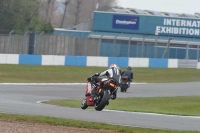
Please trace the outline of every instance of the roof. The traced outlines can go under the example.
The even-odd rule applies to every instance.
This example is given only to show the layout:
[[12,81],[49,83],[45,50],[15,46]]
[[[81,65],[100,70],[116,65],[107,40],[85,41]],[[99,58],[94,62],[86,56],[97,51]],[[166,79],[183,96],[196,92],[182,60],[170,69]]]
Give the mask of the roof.
[[198,19],[199,18],[200,20],[200,13],[190,14],[183,13],[179,14],[181,13],[165,12],[158,11],[148,10],[144,10],[133,8],[128,8],[118,7],[114,7],[107,11],[108,12],[125,13],[130,14],[143,15],[160,16],[175,17],[179,17],[190,18],[194,18]]
[[[153,42],[155,43],[157,41],[161,43],[167,43],[170,37],[168,36],[161,36],[149,35],[145,36],[140,34],[124,34],[116,33],[100,32],[91,32],[88,37],[89,38],[108,39],[125,40],[130,41],[128,40],[135,41],[144,41],[145,38],[145,42]],[[177,37],[173,37],[173,40],[172,38],[171,43],[178,44],[176,43],[181,44],[198,45],[200,46],[200,39],[189,38]]]

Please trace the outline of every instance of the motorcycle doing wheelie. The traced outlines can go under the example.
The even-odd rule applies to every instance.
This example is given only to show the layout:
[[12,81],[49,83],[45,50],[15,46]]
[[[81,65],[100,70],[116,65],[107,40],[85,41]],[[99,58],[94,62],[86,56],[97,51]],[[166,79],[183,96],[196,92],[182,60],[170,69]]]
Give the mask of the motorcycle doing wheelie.
[[82,101],[81,106],[82,109],[86,109],[89,106],[94,106],[95,110],[99,111],[103,110],[105,106],[109,104],[109,100],[110,100],[112,94],[116,93],[116,92],[118,88],[116,84],[118,84],[112,79],[103,79],[99,82],[97,83],[98,87],[97,86],[96,93],[97,99],[94,100],[94,97],[90,95],[91,89],[91,84],[92,78],[91,76],[91,80],[89,80],[86,86],[86,91],[85,96]]
[[121,77],[120,90],[122,92],[126,92],[129,87],[129,82],[131,81],[128,80],[128,76],[123,76]]

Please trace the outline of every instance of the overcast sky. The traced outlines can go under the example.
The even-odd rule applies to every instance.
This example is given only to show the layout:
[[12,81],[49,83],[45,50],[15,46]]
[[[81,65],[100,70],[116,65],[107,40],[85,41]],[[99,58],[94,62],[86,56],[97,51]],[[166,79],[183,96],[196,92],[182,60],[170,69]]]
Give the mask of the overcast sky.
[[162,11],[167,12],[180,13],[184,13],[193,14],[197,12],[200,13],[200,0],[118,0],[118,5],[121,7],[137,8],[138,9],[147,10]]

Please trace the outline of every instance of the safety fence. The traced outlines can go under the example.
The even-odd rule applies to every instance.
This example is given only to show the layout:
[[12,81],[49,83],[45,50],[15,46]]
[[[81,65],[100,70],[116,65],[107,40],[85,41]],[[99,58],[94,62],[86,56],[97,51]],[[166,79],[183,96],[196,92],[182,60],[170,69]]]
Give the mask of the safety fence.
[[99,36],[89,35],[86,38],[82,37],[76,37],[71,35],[53,34],[44,34],[43,32],[36,34],[31,33],[27,32],[21,35],[15,34],[11,32],[8,34],[0,34],[0,53],[13,54],[21,54],[54,55],[77,56],[92,56],[115,57],[120,57],[143,58],[160,58],[177,59],[196,60],[200,59],[200,42],[189,42],[159,39],[159,37],[153,39],[145,38],[124,37],[116,36],[109,36],[103,35]]

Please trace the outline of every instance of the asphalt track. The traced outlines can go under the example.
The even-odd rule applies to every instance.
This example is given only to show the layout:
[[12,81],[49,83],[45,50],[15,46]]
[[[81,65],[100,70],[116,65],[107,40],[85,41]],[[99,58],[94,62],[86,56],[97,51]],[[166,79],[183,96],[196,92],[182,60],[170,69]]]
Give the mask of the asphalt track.
[[[153,128],[162,129],[183,130],[187,130],[200,131],[200,117],[181,116],[167,115],[156,114],[146,113],[134,113],[118,111],[110,111],[106,110],[102,111],[96,111],[92,109],[84,110],[80,108],[76,108],[60,107],[52,105],[48,105],[38,102],[40,101],[60,99],[81,99],[84,97],[85,89],[85,85],[81,84],[81,85],[76,84],[68,85],[5,85],[0,84],[0,113],[11,113],[15,114],[36,115],[50,116],[54,117],[71,119],[88,121],[93,122],[100,122],[112,124],[138,127]],[[147,84],[132,84],[127,93],[122,93],[118,91],[118,97],[152,97],[185,96],[200,96],[200,82],[192,82],[188,83],[169,83]]]

